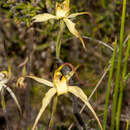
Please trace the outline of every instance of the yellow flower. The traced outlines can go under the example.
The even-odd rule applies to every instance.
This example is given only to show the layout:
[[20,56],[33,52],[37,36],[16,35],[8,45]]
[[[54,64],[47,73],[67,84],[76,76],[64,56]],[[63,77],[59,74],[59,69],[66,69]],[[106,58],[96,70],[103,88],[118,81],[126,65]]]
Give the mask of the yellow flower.
[[87,97],[83,91],[82,90],[82,89],[77,86],[69,86],[68,83],[69,79],[73,76],[74,72],[73,70],[66,75],[64,76],[61,72],[61,70],[65,64],[62,65],[55,71],[53,79],[53,82],[51,82],[47,80],[33,76],[29,75],[31,76],[25,76],[35,80],[40,83],[48,86],[51,87],[47,93],[46,92],[45,96],[42,101],[42,105],[38,114],[34,123],[32,130],[34,130],[42,114],[46,108],[49,104],[51,100],[55,95],[58,96],[69,93],[69,92],[71,93],[83,101],[88,107],[92,112],[99,125],[101,129],[102,130],[102,126],[95,112],[92,107],[88,101]]
[[4,90],[6,89],[14,100],[20,112],[21,115],[22,113],[22,111],[19,103],[15,95],[11,89],[12,88],[10,88],[6,85],[10,79],[11,77],[11,67],[10,62],[8,66],[8,71],[1,71],[0,74],[0,88],[1,98],[2,102],[1,100],[2,106],[2,108],[5,109],[5,105],[4,94]]
[[66,17],[69,15],[70,8],[69,7],[69,0],[66,0],[61,4],[57,2],[56,3],[56,18],[59,19]]
[[69,0],[65,0],[64,2],[60,4],[61,3],[56,3],[56,15],[54,15],[47,13],[39,14],[35,16],[32,18],[34,21],[35,22],[42,22],[52,19],[58,19],[56,20],[62,19],[65,23],[71,33],[81,40],[82,46],[83,44],[84,49],[86,49],[85,44],[82,38],[79,33],[76,29],[75,27],[75,23],[74,23],[69,19],[72,18],[73,18],[79,15],[87,14],[89,15],[91,14],[87,12],[83,12],[71,14],[69,15],[70,8],[69,5]]

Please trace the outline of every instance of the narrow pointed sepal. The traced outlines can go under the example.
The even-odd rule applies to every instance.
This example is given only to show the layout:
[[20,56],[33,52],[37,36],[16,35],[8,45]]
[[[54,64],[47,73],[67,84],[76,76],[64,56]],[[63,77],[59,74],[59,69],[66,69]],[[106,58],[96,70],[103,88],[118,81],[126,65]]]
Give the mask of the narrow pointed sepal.
[[47,21],[51,19],[55,19],[57,17],[53,15],[48,13],[42,13],[44,14],[39,14],[33,17],[32,20],[35,20],[32,22],[43,22]]
[[22,115],[22,111],[19,103],[14,93],[8,86],[4,85],[4,89],[5,87],[6,89],[12,97],[18,108],[21,115]]
[[82,44],[84,49],[86,50],[85,44],[81,36],[80,35],[80,34],[77,30],[75,26],[75,22],[74,24],[71,20],[67,19],[69,18],[65,18],[63,19],[67,26],[70,32],[75,36],[80,39],[80,40]]
[[32,75],[28,75],[30,76],[25,76],[32,79],[38,82],[39,83],[52,87],[53,87],[53,83],[49,81],[42,78],[37,77]]
[[77,16],[86,14],[90,16],[91,17],[92,17],[91,13],[87,12],[81,12],[77,13],[74,13],[69,15],[67,18],[75,18]]
[[87,106],[91,111],[93,114],[99,125],[101,129],[102,130],[103,130],[102,126],[99,120],[99,119],[96,114],[92,107],[88,101],[88,99],[84,92],[82,91],[83,90],[76,86],[69,86],[68,89],[69,92],[73,94],[77,97],[81,99]]
[[33,125],[32,130],[35,130],[37,124],[41,116],[46,108],[49,104],[52,98],[56,93],[56,89],[54,88],[53,88],[49,89],[49,90],[45,95],[45,96],[42,101],[42,106],[39,112]]

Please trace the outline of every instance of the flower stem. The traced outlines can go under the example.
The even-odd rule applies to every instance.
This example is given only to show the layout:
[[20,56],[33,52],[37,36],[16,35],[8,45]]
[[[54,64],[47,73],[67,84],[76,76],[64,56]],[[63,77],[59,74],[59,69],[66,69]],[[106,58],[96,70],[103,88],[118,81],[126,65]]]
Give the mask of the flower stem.
[[54,98],[52,111],[51,118],[49,124],[49,129],[52,129],[54,121],[54,114],[56,111],[56,109],[58,97],[57,94]]
[[61,37],[63,33],[64,27],[64,21],[62,20],[60,20],[60,30],[57,38],[56,47],[56,58],[60,59],[58,58],[60,58],[60,54],[61,42]]
[[122,56],[123,42],[124,30],[125,18],[126,4],[126,0],[123,0],[123,4],[122,15],[121,25],[120,36],[120,45],[118,59],[117,69],[116,76],[115,86],[114,90],[113,101],[112,116],[111,125],[110,129],[113,130],[114,130],[115,122],[116,109],[117,103],[118,92],[120,79],[120,74],[121,66]]

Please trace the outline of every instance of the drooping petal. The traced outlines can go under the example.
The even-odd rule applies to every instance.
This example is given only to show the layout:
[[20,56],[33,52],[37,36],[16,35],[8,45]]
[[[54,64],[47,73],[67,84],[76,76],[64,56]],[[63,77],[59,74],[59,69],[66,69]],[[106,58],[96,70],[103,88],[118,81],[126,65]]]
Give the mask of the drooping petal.
[[87,12],[81,12],[77,13],[74,13],[69,15],[67,18],[73,18],[77,16],[86,14],[90,16],[91,17],[92,17],[91,13]]
[[83,91],[81,91],[83,90],[76,86],[69,86],[68,89],[69,92],[73,94],[77,97],[81,99],[88,107],[91,111],[95,117],[95,118],[97,121],[101,129],[102,130],[103,130],[102,126],[95,112],[92,107],[88,101],[87,97]]
[[33,17],[32,20],[35,20],[32,22],[44,22],[50,19],[55,19],[57,17],[53,15],[48,13],[43,13],[45,14],[39,14]]
[[79,38],[82,44],[84,49],[86,49],[85,44],[82,38],[77,30],[76,31],[75,23],[74,23],[70,20],[66,18],[63,19],[67,26],[70,32],[78,38]]
[[22,113],[22,111],[19,103],[14,93],[8,86],[4,85],[4,89],[5,87],[6,89],[10,94],[15,102],[20,112],[21,115]]
[[42,78],[36,77],[37,76],[28,75],[30,76],[25,76],[32,79],[38,82],[39,83],[52,87],[53,87],[53,83],[49,81]]
[[53,88],[49,89],[49,90],[45,95],[45,96],[42,101],[42,107],[41,107],[39,112],[33,125],[33,126],[32,130],[35,130],[35,128],[42,114],[50,102],[52,98],[56,93],[56,89],[54,88]]

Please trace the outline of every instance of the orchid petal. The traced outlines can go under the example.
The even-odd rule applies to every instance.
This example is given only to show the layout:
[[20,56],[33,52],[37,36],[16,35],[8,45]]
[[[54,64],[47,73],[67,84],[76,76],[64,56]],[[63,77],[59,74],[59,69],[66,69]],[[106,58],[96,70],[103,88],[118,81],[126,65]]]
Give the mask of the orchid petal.
[[45,95],[45,96],[42,101],[42,106],[39,112],[33,125],[33,126],[32,130],[34,130],[42,114],[50,102],[52,98],[56,93],[56,89],[55,88],[51,88]]
[[69,92],[73,94],[77,97],[79,98],[86,104],[93,114],[99,125],[101,129],[102,130],[103,130],[102,126],[95,112],[92,107],[88,101],[88,99],[84,92],[83,93],[82,89],[76,86],[69,86],[68,89]]
[[80,12],[78,13],[74,13],[68,16],[67,18],[75,18],[77,16],[86,14],[90,16],[92,16],[91,13],[87,12]]
[[3,87],[0,83],[0,93],[1,91]]
[[53,87],[54,86],[52,82],[49,81],[42,78],[36,77],[37,76],[28,75],[30,76],[25,76],[32,79],[42,84],[44,84],[48,86]]
[[19,103],[14,93],[8,86],[4,85],[4,89],[5,87],[6,89],[10,94],[15,102],[20,112],[21,115],[22,113],[22,111]]
[[67,26],[70,32],[78,38],[80,39],[84,49],[86,49],[85,44],[82,38],[79,33],[76,29],[75,27],[75,23],[74,23],[70,20],[66,18],[63,19]]
[[65,0],[64,2],[60,3],[56,2],[56,15],[57,19],[60,19],[68,16],[69,14],[70,9],[69,6],[69,0]]
[[55,19],[57,17],[53,15],[48,13],[43,13],[45,14],[39,14],[33,17],[32,20],[35,20],[32,22],[43,22],[47,21],[51,19]]

